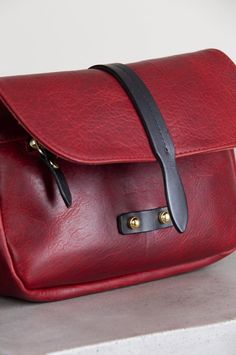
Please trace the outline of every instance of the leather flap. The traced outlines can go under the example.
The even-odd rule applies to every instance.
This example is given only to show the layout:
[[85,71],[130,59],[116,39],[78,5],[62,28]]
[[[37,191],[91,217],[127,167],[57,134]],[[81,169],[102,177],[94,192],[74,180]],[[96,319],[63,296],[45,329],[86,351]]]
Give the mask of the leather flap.
[[[34,137],[47,148],[56,154],[66,159],[83,163],[142,162],[155,160],[140,120],[129,98],[119,84],[110,74],[94,69],[77,71],[27,75],[0,78],[0,91],[1,99],[4,104],[22,126]],[[233,148],[236,144],[236,71],[234,63],[223,53],[214,49],[210,49],[197,52],[135,63],[128,64],[144,81],[151,92],[161,111],[174,142],[177,157],[198,153]]]

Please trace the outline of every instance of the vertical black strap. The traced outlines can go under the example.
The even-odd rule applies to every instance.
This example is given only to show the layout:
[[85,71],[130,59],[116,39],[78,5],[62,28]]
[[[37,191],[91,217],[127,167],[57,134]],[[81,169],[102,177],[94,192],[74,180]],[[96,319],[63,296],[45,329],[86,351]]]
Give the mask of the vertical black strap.
[[146,132],[150,145],[155,156],[160,163],[163,173],[166,197],[169,211],[171,215],[173,224],[179,232],[184,232],[186,228],[188,219],[188,211],[186,198],[183,186],[176,165],[174,144],[166,126],[165,122],[157,105],[149,90],[139,76],[128,66],[121,64],[110,64],[108,65],[96,65],[91,67],[90,69],[96,69],[105,71],[114,76],[125,90],[133,104],[140,118]]

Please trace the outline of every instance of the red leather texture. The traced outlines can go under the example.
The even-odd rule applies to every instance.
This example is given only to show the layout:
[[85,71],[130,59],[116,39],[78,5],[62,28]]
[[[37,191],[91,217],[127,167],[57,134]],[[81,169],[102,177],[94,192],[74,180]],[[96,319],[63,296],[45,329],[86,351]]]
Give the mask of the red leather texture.
[[[0,231],[0,294],[18,297],[33,301],[53,301],[157,279],[193,270],[221,259],[236,249],[236,235],[235,220],[231,217],[236,215],[236,175],[235,160],[232,147],[236,145],[236,73],[234,64],[221,52],[212,49],[189,54],[131,64],[149,87],[158,103],[174,140],[178,157],[178,167],[185,188],[189,209],[189,223],[185,233],[180,234],[173,228],[127,236],[118,233],[116,219],[120,213],[166,206],[161,168],[152,155],[143,129],[133,108],[125,94],[113,78],[104,73],[93,70],[1,78],[0,83],[1,102],[0,107],[0,190],[1,208]],[[67,179],[73,198],[73,206],[67,210],[59,195],[51,173],[38,157],[37,153],[28,148],[29,132],[52,151],[60,155],[59,164]]]
[[[155,160],[148,144],[144,130],[135,110],[127,95],[114,78],[106,73],[96,70],[82,70],[69,72],[29,75],[13,77],[4,77],[0,79],[0,96],[5,104],[21,124],[46,147],[60,156],[70,160],[89,164],[119,162],[142,162]],[[226,55],[217,50],[210,49],[193,53],[129,64],[144,81],[154,97],[162,113],[175,144],[176,156],[182,156],[234,147],[236,143],[236,126],[231,123],[235,121],[236,102],[235,97],[236,88],[235,65]]]

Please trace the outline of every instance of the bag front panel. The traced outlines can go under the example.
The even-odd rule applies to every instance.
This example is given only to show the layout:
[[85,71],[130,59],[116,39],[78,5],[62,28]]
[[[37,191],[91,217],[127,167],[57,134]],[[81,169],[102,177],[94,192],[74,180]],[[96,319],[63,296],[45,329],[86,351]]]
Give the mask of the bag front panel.
[[1,163],[1,203],[3,223],[9,250],[17,274],[27,289],[48,288],[56,286],[80,284],[169,267],[207,258],[236,248],[236,237],[234,221],[232,217],[236,212],[236,184],[233,151],[227,151],[197,155],[178,159],[178,165],[188,199],[190,220],[186,232],[180,235],[173,227],[151,232],[131,235],[122,235],[118,232],[116,218],[120,213],[166,206],[161,170],[158,163],[96,165],[92,166],[75,164],[61,160],[60,164],[68,180],[74,200],[72,209],[66,210],[51,175],[35,153],[29,151],[21,141],[10,144],[2,144],[0,149]]

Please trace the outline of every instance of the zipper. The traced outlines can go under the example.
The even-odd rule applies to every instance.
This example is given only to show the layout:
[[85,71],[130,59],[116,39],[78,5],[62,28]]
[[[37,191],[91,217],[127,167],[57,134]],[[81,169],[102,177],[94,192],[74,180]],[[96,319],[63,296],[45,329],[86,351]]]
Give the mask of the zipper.
[[57,162],[55,162],[55,156],[38,142],[38,141],[33,138],[29,141],[29,143],[30,147],[38,152],[40,157],[52,173],[58,188],[61,196],[67,208],[69,208],[72,204],[72,198],[68,183],[66,179]]

